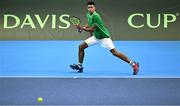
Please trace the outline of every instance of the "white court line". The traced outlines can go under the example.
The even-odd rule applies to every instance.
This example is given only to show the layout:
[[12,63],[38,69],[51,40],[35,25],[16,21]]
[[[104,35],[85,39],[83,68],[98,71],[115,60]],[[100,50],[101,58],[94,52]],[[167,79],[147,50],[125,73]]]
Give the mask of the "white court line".
[[180,106],[180,105],[0,105],[1,106]]
[[180,78],[180,76],[137,76],[139,75],[135,76],[131,75],[133,76],[0,76],[0,78]]

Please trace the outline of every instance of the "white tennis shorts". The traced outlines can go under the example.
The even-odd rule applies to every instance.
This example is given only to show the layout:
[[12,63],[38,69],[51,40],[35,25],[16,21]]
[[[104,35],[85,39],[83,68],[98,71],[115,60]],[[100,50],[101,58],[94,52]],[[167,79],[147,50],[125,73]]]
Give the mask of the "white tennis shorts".
[[115,48],[115,47],[111,39],[112,38],[108,38],[98,39],[94,37],[96,36],[91,36],[91,37],[85,40],[85,43],[89,46],[96,45],[94,44],[99,44],[103,47],[109,49],[107,50],[111,50]]

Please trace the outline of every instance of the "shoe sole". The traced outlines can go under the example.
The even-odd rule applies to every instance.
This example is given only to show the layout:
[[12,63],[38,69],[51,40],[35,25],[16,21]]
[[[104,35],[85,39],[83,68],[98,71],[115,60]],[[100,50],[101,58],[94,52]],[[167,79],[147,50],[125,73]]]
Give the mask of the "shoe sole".
[[81,70],[76,69],[73,65],[70,65],[70,68],[77,71],[78,73],[82,73],[83,71],[83,69]]
[[139,63],[137,62],[138,69],[135,74],[134,72],[133,75],[137,75],[139,71]]
[[74,70],[75,70],[74,66],[72,65],[70,65],[70,68]]

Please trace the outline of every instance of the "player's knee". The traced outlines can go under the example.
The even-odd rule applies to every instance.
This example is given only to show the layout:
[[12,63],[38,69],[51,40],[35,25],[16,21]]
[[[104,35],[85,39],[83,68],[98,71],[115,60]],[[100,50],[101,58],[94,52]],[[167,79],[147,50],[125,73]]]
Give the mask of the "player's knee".
[[84,50],[86,48],[82,45],[79,45],[79,50]]
[[113,50],[111,51],[112,55],[117,56],[118,54],[119,53],[115,50]]
[[85,42],[80,45],[79,46],[79,50],[81,51],[89,47],[88,46]]
[[115,56],[117,56],[117,52],[115,52],[111,53]]

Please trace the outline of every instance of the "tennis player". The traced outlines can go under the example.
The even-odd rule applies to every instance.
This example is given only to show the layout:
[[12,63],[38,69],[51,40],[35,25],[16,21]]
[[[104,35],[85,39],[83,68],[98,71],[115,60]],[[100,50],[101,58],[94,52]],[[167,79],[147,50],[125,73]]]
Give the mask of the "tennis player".
[[128,57],[121,53],[117,51],[111,39],[110,34],[107,28],[104,26],[103,21],[100,16],[98,12],[96,10],[95,3],[93,1],[89,1],[87,4],[87,7],[88,11],[86,17],[87,15],[88,24],[83,27],[79,25],[80,26],[76,26],[77,28],[77,29],[86,31],[91,33],[93,35],[87,39],[81,44],[79,45],[78,58],[79,63],[78,64],[74,64],[70,65],[71,68],[77,72],[82,73],[83,71],[83,61],[85,53],[85,49],[93,45],[98,44],[99,44],[105,48],[106,48],[115,56],[121,59],[131,65],[133,69],[133,75],[137,75],[139,70],[139,63],[129,59]]

